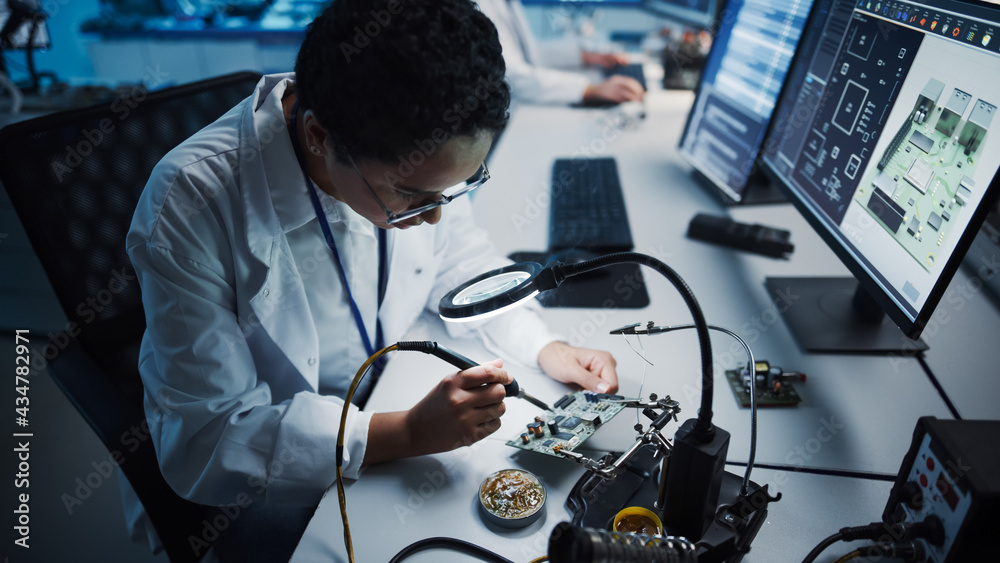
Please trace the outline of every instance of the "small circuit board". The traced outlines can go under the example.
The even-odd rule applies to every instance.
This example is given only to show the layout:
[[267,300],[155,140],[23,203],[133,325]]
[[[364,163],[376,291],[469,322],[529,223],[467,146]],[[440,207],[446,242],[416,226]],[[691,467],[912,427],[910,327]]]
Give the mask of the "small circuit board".
[[[758,385],[756,389],[757,407],[794,407],[803,401],[790,381],[784,380],[778,385],[769,387]],[[751,397],[745,368],[728,370],[724,374],[738,403],[743,407],[747,408],[751,406]]]
[[561,457],[560,451],[572,451],[592,436],[601,425],[609,421],[625,408],[623,396],[579,391],[574,391],[565,395],[552,405],[552,410],[526,424],[517,436],[505,444],[521,449]]

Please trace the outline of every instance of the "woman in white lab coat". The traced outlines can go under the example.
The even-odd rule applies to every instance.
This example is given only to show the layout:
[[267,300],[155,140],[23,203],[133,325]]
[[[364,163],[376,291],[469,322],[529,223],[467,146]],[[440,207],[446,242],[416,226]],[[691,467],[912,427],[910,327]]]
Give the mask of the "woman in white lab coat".
[[[356,370],[375,349],[400,339],[425,308],[434,308],[443,293],[476,274],[502,263],[472,216],[467,195],[439,206],[446,188],[489,175],[482,160],[506,120],[509,93],[495,28],[468,0],[336,1],[311,25],[292,74],[265,76],[249,98],[167,155],[156,168],[141,197],[126,242],[138,275],[147,319],[140,360],[149,428],[165,478],[182,497],[209,506],[240,505],[240,515],[225,526],[239,541],[215,545],[219,555],[237,558],[253,552],[288,558],[312,509],[334,480],[337,432],[345,391]],[[413,389],[421,398],[408,412],[370,413],[351,405],[345,437],[344,474],[356,478],[362,466],[395,458],[445,451],[477,441],[498,429],[508,375],[500,360],[444,377],[434,389]],[[618,381],[610,354],[560,344],[531,310],[505,315],[481,327],[484,336],[513,360],[539,366],[555,379],[599,391],[615,391]],[[216,534],[209,530],[191,544],[195,551],[206,549]],[[141,525],[139,506],[133,502],[130,521]],[[293,518],[286,512],[297,505],[306,509]]]

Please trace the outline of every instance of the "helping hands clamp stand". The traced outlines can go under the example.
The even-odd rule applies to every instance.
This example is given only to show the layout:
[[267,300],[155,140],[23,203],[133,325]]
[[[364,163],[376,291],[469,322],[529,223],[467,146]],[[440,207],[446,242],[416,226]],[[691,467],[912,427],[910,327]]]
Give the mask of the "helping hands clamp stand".
[[[617,512],[626,506],[642,506],[664,516],[667,509],[667,477],[673,442],[661,434],[662,429],[681,412],[678,402],[667,396],[662,399],[651,393],[648,400],[630,399],[615,401],[631,408],[641,408],[644,415],[652,421],[645,433],[641,424],[636,424],[635,429],[639,434],[633,446],[621,454],[611,452],[596,461],[575,452],[567,451],[559,452],[565,457],[582,465],[588,472],[576,484],[567,499],[566,506],[573,515],[572,524],[586,528],[609,529]],[[762,487],[729,472],[722,472],[722,483],[712,522],[699,538],[686,538],[695,543],[697,560],[703,563],[721,562],[734,563],[741,561],[767,515],[767,505],[780,499],[781,495],[770,496],[767,485]],[[692,326],[657,327],[651,322],[644,328],[638,323],[613,330],[612,334],[658,334]],[[665,525],[664,535],[680,535]]]

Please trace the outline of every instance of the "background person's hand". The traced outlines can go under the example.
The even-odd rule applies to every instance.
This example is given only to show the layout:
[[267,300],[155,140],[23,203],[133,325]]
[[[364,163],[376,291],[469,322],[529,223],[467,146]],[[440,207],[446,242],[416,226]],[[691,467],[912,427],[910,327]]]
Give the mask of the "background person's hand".
[[584,64],[590,66],[597,66],[605,68],[628,65],[630,62],[628,55],[621,53],[604,53],[584,51],[582,56]]
[[583,100],[584,105],[596,105],[608,103],[618,103],[642,100],[645,92],[640,83],[631,77],[616,75],[610,77],[602,83],[588,86],[584,93]]

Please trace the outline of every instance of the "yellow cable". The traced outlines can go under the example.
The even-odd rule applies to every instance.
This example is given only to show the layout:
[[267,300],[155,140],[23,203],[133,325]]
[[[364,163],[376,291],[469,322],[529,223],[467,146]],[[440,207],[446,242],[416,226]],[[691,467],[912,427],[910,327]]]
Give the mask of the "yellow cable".
[[[376,352],[360,367],[349,388],[344,401],[337,439],[337,450],[342,453],[344,446],[344,437],[349,406],[357,388],[364,376],[375,361],[387,352],[399,349],[395,343]],[[345,545],[350,563],[355,563],[346,507],[346,499],[343,481],[342,464],[343,459],[342,455],[336,469],[336,480],[338,496],[344,531]]]
[[545,555],[532,560],[528,563],[540,563],[548,561],[549,559],[547,555]]
[[844,563],[850,560],[858,558],[861,554],[861,550],[855,550],[838,559],[833,563]]

